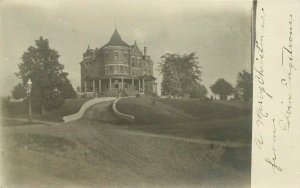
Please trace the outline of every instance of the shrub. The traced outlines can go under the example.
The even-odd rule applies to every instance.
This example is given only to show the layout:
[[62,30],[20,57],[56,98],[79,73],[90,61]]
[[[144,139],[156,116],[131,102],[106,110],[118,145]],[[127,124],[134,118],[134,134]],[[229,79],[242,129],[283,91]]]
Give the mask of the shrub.
[[124,97],[128,96],[128,95],[124,89],[122,90],[121,91],[121,96]]
[[1,97],[1,115],[5,115],[4,116],[10,113],[11,109],[10,104],[9,100],[10,102],[10,97],[8,96],[6,97]]
[[151,96],[154,97],[158,97],[157,93],[152,93]]

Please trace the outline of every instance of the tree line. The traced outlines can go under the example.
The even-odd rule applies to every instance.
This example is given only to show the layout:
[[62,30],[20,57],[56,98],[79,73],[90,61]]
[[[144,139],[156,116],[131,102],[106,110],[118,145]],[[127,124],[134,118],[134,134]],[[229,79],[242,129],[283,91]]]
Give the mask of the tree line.
[[[194,53],[186,54],[167,53],[161,57],[161,61],[159,67],[160,75],[162,75],[161,92],[163,96],[168,96],[178,98],[187,98],[185,97],[194,98],[208,98],[207,96],[208,92],[206,88],[201,82],[202,71],[199,65],[198,57]],[[238,99],[247,101],[252,98],[252,78],[251,74],[244,70],[242,72],[238,73],[236,86],[234,88],[229,82],[222,78],[218,79],[214,84],[210,86],[211,91],[215,94],[220,96],[220,99],[227,99],[227,96],[233,94],[235,99]]]

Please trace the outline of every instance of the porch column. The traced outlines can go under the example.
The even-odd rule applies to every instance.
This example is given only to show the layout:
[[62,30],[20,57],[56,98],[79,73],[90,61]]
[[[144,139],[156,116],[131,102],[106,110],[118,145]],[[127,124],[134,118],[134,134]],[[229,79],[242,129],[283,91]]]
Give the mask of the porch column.
[[122,84],[121,88],[124,89],[124,85],[123,78],[122,76]]
[[142,82],[143,80],[143,93],[145,93],[145,82],[143,78]]
[[85,86],[84,91],[86,94],[87,84],[85,80],[84,84],[84,88]]
[[132,79],[132,91],[134,91],[134,79]]
[[99,79],[98,83],[99,81],[99,92],[101,96],[101,79]]
[[111,92],[111,80],[112,82],[111,78],[111,76],[109,79],[110,83],[110,86],[109,87]]
[[93,80],[93,92],[95,92],[95,80]]
[[139,82],[139,93],[141,88],[140,87],[140,79]]

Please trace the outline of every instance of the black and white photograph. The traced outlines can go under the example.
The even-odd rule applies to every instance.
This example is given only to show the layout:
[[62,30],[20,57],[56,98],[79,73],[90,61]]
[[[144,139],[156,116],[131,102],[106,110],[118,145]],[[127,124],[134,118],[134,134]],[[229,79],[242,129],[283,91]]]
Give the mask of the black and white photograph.
[[256,1],[202,0],[163,0],[159,1],[141,0],[116,0],[112,1],[96,0],[1,0],[0,7],[0,59],[1,133],[1,176],[0,188],[32,187],[45,188],[117,187],[124,188],[189,187],[220,188],[224,187],[251,188],[251,179],[252,119],[253,64],[255,39],[255,11]]

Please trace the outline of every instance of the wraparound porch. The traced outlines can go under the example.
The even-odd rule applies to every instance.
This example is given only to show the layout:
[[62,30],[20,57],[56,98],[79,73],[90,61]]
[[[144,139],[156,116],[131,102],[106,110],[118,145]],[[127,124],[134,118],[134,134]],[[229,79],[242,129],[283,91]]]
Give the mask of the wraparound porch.
[[145,81],[144,79],[132,78],[110,78],[106,79],[99,79],[85,80],[84,83],[84,87],[82,92],[92,92],[96,94],[94,95],[105,96],[112,96],[117,94],[122,91],[124,91],[128,94],[133,95],[137,93],[144,93],[145,89]]

